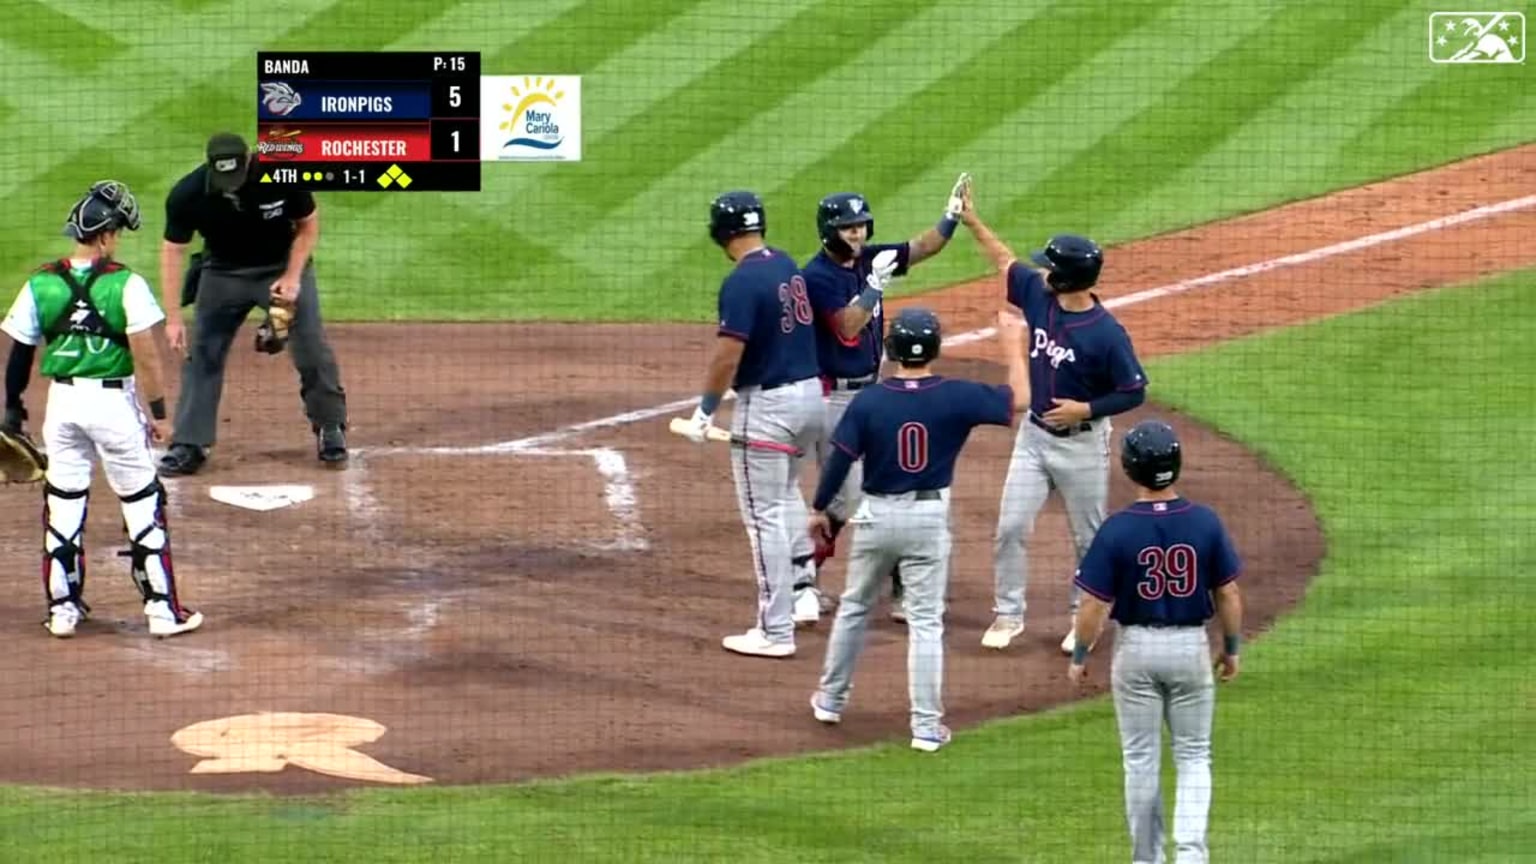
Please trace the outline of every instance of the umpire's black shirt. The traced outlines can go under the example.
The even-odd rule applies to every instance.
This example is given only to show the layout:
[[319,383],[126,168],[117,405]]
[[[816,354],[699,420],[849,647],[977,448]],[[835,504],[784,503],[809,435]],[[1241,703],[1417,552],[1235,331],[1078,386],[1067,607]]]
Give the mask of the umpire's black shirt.
[[257,172],[253,170],[248,181],[230,197],[208,186],[207,165],[201,165],[177,182],[167,197],[164,240],[179,244],[189,244],[197,232],[205,239],[206,265],[219,269],[286,265],[295,232],[295,221],[313,213],[316,205],[312,194],[307,191],[286,189],[256,182]]

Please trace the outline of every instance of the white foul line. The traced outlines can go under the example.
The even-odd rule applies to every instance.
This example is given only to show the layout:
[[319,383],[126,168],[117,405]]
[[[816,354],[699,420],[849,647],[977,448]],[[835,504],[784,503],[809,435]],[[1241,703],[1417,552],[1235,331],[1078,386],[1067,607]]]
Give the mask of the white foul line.
[[[1297,265],[1305,264],[1438,230],[1536,206],[1536,194],[1475,208],[1455,214],[1298,253],[1291,254],[1109,299],[1103,303],[1107,308],[1115,309],[1186,292],[1196,288]],[[698,398],[693,397],[570,425],[530,437],[470,447],[391,448],[380,452],[398,452],[416,455],[482,455],[530,452],[593,430],[619,427],[694,407]],[[994,326],[948,336],[943,341],[943,346],[954,347],[988,339],[996,333]]]

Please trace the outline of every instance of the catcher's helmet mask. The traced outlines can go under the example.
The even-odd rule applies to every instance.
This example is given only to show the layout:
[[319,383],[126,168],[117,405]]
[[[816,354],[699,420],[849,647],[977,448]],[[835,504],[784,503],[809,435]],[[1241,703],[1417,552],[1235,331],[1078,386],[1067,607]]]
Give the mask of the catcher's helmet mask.
[[709,234],[714,242],[723,249],[733,237],[749,234],[756,234],[766,238],[766,214],[762,201],[755,193],[745,190],[736,190],[720,194],[711,202],[708,227]]
[[941,325],[938,316],[928,308],[910,307],[900,311],[890,322],[885,340],[885,352],[904,367],[910,368],[926,366],[940,355],[942,343]]
[[137,231],[141,226],[141,218],[136,198],[126,184],[113,180],[103,180],[93,184],[84,196],[78,200],[70,210],[62,234],[82,243],[91,243],[102,235],[123,230]]
[[1137,424],[1126,433],[1121,448],[1121,466],[1128,478],[1138,485],[1151,490],[1162,490],[1174,484],[1181,473],[1182,463],[1181,445],[1177,434],[1168,423],[1158,420],[1146,420]]
[[823,247],[840,260],[850,260],[856,252],[841,235],[841,229],[862,225],[866,226],[863,242],[867,244],[873,236],[875,228],[874,219],[866,198],[857,193],[843,192],[826,195],[818,204],[817,217],[818,234]]
[[1051,238],[1043,248],[1031,254],[1030,258],[1033,263],[1047,270],[1047,284],[1056,294],[1073,293],[1091,288],[1097,283],[1103,264],[1103,252],[1097,244],[1085,237],[1069,234],[1060,234]]

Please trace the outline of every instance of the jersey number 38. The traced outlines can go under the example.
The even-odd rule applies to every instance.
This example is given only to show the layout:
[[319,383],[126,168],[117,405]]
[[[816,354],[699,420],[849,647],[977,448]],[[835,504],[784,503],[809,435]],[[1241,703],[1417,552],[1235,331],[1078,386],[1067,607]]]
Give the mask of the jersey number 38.
[[778,297],[782,308],[781,329],[784,333],[792,333],[796,325],[810,325],[813,320],[812,306],[808,298],[807,287],[801,276],[796,275],[787,283],[781,283],[778,287]]
[[1137,564],[1144,568],[1142,580],[1137,584],[1137,594],[1146,601],[1155,601],[1165,596],[1184,598],[1193,596],[1197,583],[1197,551],[1188,544],[1179,543],[1166,547],[1151,546],[1141,549],[1137,557]]

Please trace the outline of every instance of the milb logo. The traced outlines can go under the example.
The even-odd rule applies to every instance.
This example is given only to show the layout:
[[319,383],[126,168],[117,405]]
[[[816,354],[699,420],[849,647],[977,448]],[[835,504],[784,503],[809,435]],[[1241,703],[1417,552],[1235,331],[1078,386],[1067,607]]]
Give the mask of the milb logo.
[[1523,63],[1525,59],[1526,25],[1524,14],[1517,12],[1434,12],[1429,17],[1429,52],[1431,63],[1444,64]]

